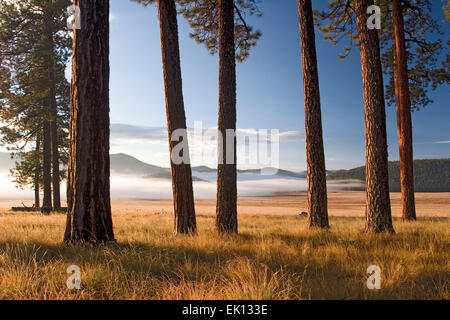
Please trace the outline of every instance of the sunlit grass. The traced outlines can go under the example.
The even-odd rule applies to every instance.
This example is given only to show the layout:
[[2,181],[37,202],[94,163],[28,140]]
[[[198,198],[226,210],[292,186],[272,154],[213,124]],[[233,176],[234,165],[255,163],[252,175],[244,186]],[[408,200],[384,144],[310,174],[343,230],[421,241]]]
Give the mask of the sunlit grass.
[[[214,232],[214,215],[198,215],[199,236],[172,236],[173,216],[168,212],[126,214],[116,211],[113,218],[118,243],[95,249],[87,247],[68,247],[62,244],[65,216],[61,214],[49,215],[12,213],[4,210],[0,212],[0,299],[449,299],[450,264],[449,220],[442,218],[429,218],[410,223],[395,220],[396,235],[370,235],[362,233],[365,220],[354,217],[331,217],[331,231],[307,230],[305,218],[293,216],[269,215],[241,215],[239,221],[240,235],[220,236]],[[71,290],[66,288],[66,268],[73,263],[81,268],[82,290]],[[379,265],[382,271],[382,290],[368,290],[366,284],[367,277],[366,270],[369,265]]]

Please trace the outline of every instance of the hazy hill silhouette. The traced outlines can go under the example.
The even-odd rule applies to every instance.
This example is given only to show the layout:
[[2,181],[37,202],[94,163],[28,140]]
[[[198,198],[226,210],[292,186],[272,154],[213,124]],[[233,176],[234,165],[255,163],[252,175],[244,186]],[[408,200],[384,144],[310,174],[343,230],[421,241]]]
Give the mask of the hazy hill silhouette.
[[[414,184],[416,192],[450,192],[450,159],[427,159],[423,160],[414,160]],[[365,166],[358,167],[348,170],[341,170],[331,173],[326,177],[330,180],[345,180],[350,179],[365,180]],[[390,191],[395,192],[401,191],[400,180],[400,170],[399,161],[389,162],[389,181]]]
[[132,156],[122,153],[117,154],[110,154],[110,159],[111,173],[124,174],[149,175],[161,175],[165,173],[170,173],[170,169],[161,167],[143,162]]

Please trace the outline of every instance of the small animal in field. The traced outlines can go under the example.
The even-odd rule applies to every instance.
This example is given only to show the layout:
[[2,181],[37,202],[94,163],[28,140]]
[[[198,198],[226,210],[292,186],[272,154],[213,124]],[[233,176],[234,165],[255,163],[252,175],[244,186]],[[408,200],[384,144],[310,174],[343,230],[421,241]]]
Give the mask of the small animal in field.
[[308,213],[306,212],[301,212],[299,215],[303,217],[307,217],[308,215]]

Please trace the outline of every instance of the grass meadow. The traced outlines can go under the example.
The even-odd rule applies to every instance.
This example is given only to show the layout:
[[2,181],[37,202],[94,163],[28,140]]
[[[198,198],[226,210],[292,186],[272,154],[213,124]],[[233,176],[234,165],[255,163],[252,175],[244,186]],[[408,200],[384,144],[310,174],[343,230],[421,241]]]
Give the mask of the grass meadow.
[[[450,231],[448,217],[429,217],[406,223],[395,217],[396,235],[370,235],[363,233],[364,217],[330,217],[331,231],[306,230],[306,218],[295,215],[243,214],[239,216],[239,235],[219,236],[214,232],[214,214],[198,213],[198,236],[176,236],[172,235],[173,217],[168,210],[132,213],[115,209],[113,219],[117,243],[98,248],[65,246],[62,241],[66,218],[64,214],[45,215],[29,213],[15,213],[0,208],[0,299],[388,299],[449,299],[450,259]],[[65,272],[70,264],[81,267],[81,290],[69,290],[65,284],[69,275]],[[381,290],[369,290],[365,284],[369,276],[366,272],[369,265],[378,265],[381,269]]]

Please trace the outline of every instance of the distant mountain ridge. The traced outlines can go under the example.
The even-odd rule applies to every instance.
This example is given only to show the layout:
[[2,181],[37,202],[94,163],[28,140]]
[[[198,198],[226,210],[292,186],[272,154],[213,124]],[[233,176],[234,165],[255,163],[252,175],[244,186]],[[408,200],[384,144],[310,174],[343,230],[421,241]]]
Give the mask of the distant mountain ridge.
[[[450,159],[425,159],[425,160],[414,160],[415,188],[415,192],[450,192]],[[111,174],[123,174],[138,175],[144,178],[163,179],[171,179],[171,169],[149,164],[125,153],[110,154]],[[279,169],[276,175],[270,176],[260,176],[260,169],[248,169],[244,170],[238,170],[238,180],[273,179],[306,179],[306,172],[295,172],[287,170]],[[347,170],[328,171],[327,180],[354,180],[365,181],[365,166],[359,167]],[[193,177],[193,181],[212,181],[216,179],[216,169],[205,166],[192,167]],[[390,190],[394,192],[400,192],[400,176],[399,161],[395,162],[389,162],[389,180]],[[6,152],[0,152],[0,172],[7,172],[15,166],[15,160],[10,158],[10,154]],[[364,188],[357,187],[361,190]]]
[[126,174],[149,175],[161,175],[168,172],[170,173],[170,169],[161,167],[143,162],[132,156],[122,153],[117,154],[110,154],[110,162],[111,172],[119,174]]
[[[414,160],[414,183],[416,192],[450,192],[450,158],[448,159],[434,159]],[[327,177],[328,180],[348,180],[353,179],[365,181],[365,166],[358,167],[348,170],[340,170],[330,173]],[[399,161],[394,162],[389,162],[388,168],[389,172],[389,184],[391,192],[401,192],[400,177],[400,170]]]
[[[120,174],[126,174],[141,175],[147,178],[153,178],[170,179],[171,177],[170,168],[161,167],[156,165],[152,165],[142,161],[130,155],[124,153],[110,154],[110,161],[111,173]],[[15,160],[11,159],[9,153],[4,152],[0,152],[0,171],[7,172],[15,166]],[[301,179],[306,178],[306,172],[302,172],[298,173],[287,170],[279,169],[276,175],[278,177],[294,178]],[[204,166],[192,167],[192,171],[195,172],[205,174],[216,174],[217,169]],[[238,170],[238,173],[249,175],[258,175],[261,173],[261,169],[247,169],[245,170]],[[193,177],[194,181],[203,181],[203,179],[197,177]]]
[[[160,178],[171,179],[170,168],[166,168],[149,164],[139,160],[136,158],[127,154],[121,153],[116,154],[110,154],[111,173],[126,174],[145,175],[146,178]],[[297,173],[287,170],[279,169],[276,175],[277,177],[281,177],[302,179],[306,178],[306,172]],[[217,169],[204,166],[197,166],[192,168],[193,173],[216,174]],[[238,170],[238,173],[250,175],[258,175],[261,173],[261,169],[247,169],[245,170]],[[203,181],[205,180],[195,176],[193,176],[194,181]]]

